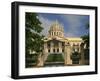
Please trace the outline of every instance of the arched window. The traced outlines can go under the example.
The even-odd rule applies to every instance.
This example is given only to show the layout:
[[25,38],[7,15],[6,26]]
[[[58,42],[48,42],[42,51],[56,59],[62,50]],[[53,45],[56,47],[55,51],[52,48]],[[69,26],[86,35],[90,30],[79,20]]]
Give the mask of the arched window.
[[64,49],[62,49],[62,52],[64,52]]
[[64,46],[64,42],[62,42],[62,46]]
[[59,52],[59,48],[58,47],[57,52]]
[[50,43],[48,43],[48,48],[50,48]]
[[48,49],[48,53],[50,53],[50,49]]
[[55,49],[53,49],[54,54],[55,53]]
[[75,43],[73,43],[73,46],[75,46]]

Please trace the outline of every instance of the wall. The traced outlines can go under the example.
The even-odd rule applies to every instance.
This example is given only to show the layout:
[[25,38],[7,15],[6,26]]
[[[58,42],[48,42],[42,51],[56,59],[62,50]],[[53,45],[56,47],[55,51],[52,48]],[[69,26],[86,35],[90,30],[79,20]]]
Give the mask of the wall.
[[[11,60],[11,2],[15,0],[1,0],[0,3],[0,65],[1,63],[0,68],[0,81],[12,81],[14,80],[10,78],[10,71],[11,65],[10,67],[11,63],[10,64]],[[79,80],[84,81],[99,81],[100,79],[100,74],[96,75],[87,75],[77,76],[59,77],[47,78],[31,79],[28,80],[27,78],[26,81],[48,81],[46,80],[50,81],[52,80],[53,81],[57,81],[55,80],[60,81],[81,81]],[[32,2],[32,1],[36,2],[53,3],[71,4],[78,5],[76,4],[80,5],[84,5],[82,4],[89,5],[95,5],[93,6],[97,5],[99,7],[98,11],[99,9],[98,13],[99,12],[98,14],[100,14],[100,4],[100,0],[20,0],[23,1],[28,1]],[[100,21],[100,15],[98,17],[98,21]],[[100,23],[98,23],[98,27],[99,27],[100,27]],[[100,40],[100,36],[98,40],[99,42]],[[98,55],[100,53],[100,49],[99,51]],[[100,45],[100,42],[97,44]],[[100,62],[100,58],[98,61]],[[100,63],[98,66],[100,67]],[[99,45],[98,49],[100,47]],[[100,57],[100,55],[97,56]],[[97,29],[99,30],[100,28]],[[99,33],[100,35],[100,32]]]

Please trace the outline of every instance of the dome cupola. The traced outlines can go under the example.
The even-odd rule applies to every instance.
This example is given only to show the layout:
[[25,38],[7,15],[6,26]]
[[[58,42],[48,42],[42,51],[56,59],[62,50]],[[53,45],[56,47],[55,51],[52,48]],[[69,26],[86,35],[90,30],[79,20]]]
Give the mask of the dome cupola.
[[62,24],[61,26],[57,20],[51,25],[49,32],[49,36],[56,36],[63,37],[64,34],[63,33],[64,30],[63,29]]

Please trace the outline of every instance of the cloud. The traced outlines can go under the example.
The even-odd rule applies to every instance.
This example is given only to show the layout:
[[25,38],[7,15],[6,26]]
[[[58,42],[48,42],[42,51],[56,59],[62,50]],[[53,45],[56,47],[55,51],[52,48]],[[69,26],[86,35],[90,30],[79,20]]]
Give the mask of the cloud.
[[40,33],[46,36],[48,35],[48,32],[52,23],[53,23],[53,21],[46,18],[47,17],[41,17],[43,16],[39,15],[39,19],[42,24],[40,25],[44,28],[43,31]]
[[62,15],[62,17],[66,22],[67,20],[68,25],[66,26],[69,26],[65,28],[66,31],[65,36],[70,37],[75,37],[79,35],[81,28],[82,24],[83,24],[82,20],[84,19],[84,16],[74,15]]
[[63,25],[64,31],[65,38],[66,37],[79,37],[83,35],[84,35],[84,33],[86,30],[84,26],[85,25],[85,21],[86,23],[87,21],[86,17],[88,16],[80,15],[61,15],[57,16],[57,17],[53,15],[53,17],[52,15],[53,19],[51,19],[51,15],[49,14],[50,15],[46,14],[46,16],[45,16],[41,14],[39,14],[38,17],[42,24],[41,26],[44,28],[41,34],[46,35],[44,36],[48,36],[48,32],[50,28],[50,25],[51,27],[52,23],[54,23],[54,22],[58,17],[58,20],[61,25]]

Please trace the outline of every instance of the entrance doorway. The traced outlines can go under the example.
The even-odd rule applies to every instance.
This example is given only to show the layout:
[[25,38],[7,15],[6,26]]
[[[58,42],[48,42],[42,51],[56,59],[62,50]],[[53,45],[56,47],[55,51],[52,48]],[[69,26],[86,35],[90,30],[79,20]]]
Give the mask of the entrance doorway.
[[81,55],[77,52],[73,52],[75,53],[72,53],[71,57],[72,61],[72,64],[79,64],[80,56]]

